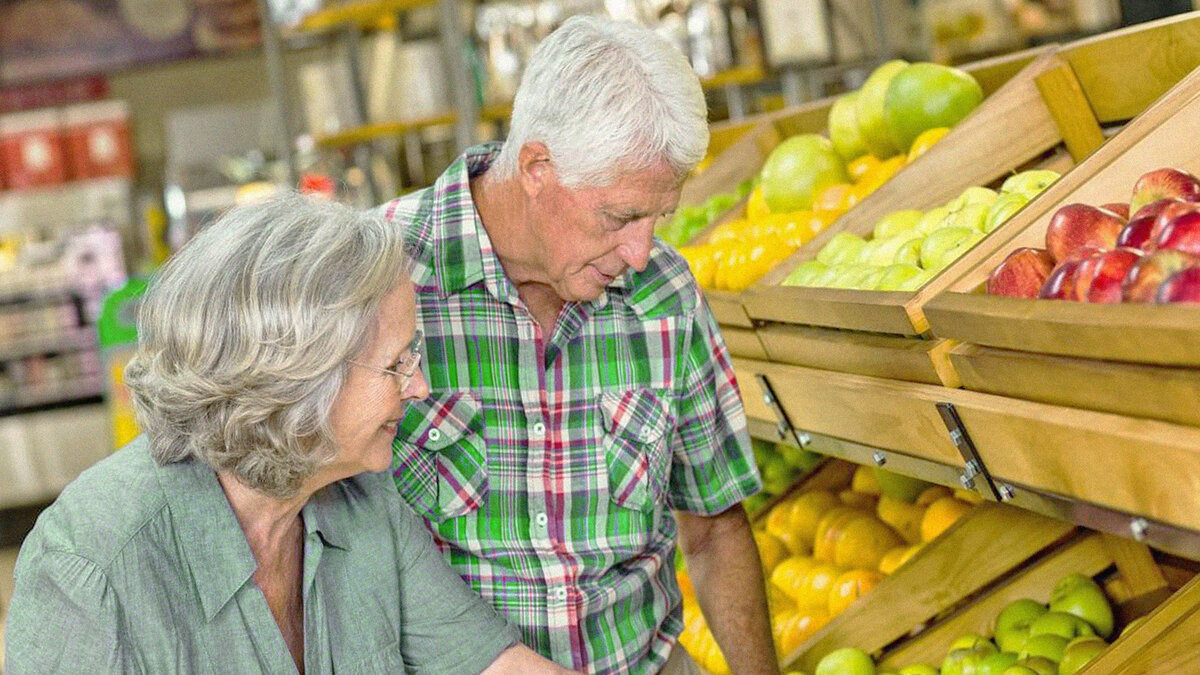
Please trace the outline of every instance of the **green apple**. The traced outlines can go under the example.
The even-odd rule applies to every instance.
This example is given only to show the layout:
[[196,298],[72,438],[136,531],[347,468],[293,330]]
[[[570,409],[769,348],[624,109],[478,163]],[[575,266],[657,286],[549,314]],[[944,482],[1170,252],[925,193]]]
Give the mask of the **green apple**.
[[918,265],[920,260],[920,247],[924,239],[924,236],[913,236],[901,245],[897,250],[892,262],[895,264],[905,263],[904,264]]
[[803,286],[811,285],[811,281],[829,268],[825,263],[816,260],[812,260],[798,264],[784,281],[782,285]]
[[1002,193],[989,208],[984,228],[987,233],[996,229],[1018,212],[1030,201],[1031,197],[1023,193]]
[[[969,648],[951,649],[944,658],[940,668],[940,675],[968,675],[967,666],[968,662],[972,660],[972,653]],[[971,671],[973,672],[975,664],[971,663]]]
[[960,636],[952,642],[949,648],[952,651],[958,649],[970,649],[978,646],[991,647],[994,652],[995,645],[986,637],[982,635],[974,633],[969,633]]
[[1039,675],[1038,672],[1024,665],[1017,664],[1009,667],[1003,671],[1001,675]]
[[789,488],[795,477],[795,470],[780,457],[776,456],[764,459],[761,464],[760,472],[764,490],[776,494],[782,493]]
[[975,675],[1002,675],[1003,671],[1015,664],[1018,659],[1018,655],[1011,652],[1001,652],[997,651],[987,655],[980,660],[975,670]]
[[1031,198],[1044,190],[1061,176],[1058,172],[1051,170],[1029,170],[1012,175],[1003,182],[1000,189],[1000,193],[1021,193]]
[[896,75],[909,66],[908,62],[901,60],[892,60],[881,65],[870,74],[859,90],[855,101],[857,122],[864,141],[871,153],[880,159],[886,159],[902,151],[907,151],[908,145],[901,147],[894,144],[885,119],[884,107],[890,84]]
[[950,214],[951,210],[943,205],[926,212],[918,222],[914,228],[919,234],[927,235],[943,227],[947,218]]
[[889,238],[871,240],[873,244],[867,263],[873,265],[882,267],[893,264],[900,250],[914,240],[910,233],[904,232]]
[[[979,665],[987,658],[996,653],[996,648],[991,642],[980,636],[963,636],[968,637],[980,638],[980,641],[969,647],[952,647],[942,664],[941,675],[977,675]],[[966,644],[966,642],[961,638],[953,644]]]
[[884,118],[891,141],[897,148],[908,149],[919,135],[929,129],[940,127],[952,127],[978,106],[983,98],[983,92],[978,82],[969,74],[959,69],[932,63],[916,63],[900,70],[890,81],[884,101]]
[[921,288],[938,274],[936,270],[923,270],[918,274],[911,277],[902,282],[896,290],[905,291],[915,291]]
[[862,136],[857,118],[856,105],[856,92],[851,92],[838,98],[831,107],[828,117],[829,136],[837,152],[846,163],[867,154],[868,149]]
[[871,467],[882,494],[891,498],[910,503],[914,502],[921,492],[928,488],[931,484],[921,480],[889,471],[878,467]]
[[876,222],[873,233],[874,239],[886,238],[914,229],[923,215],[922,211],[914,210],[900,210],[889,213]]
[[1026,667],[1035,673],[1035,675],[1057,675],[1057,662],[1040,656],[1024,656],[1018,660],[1017,664]]
[[817,260],[827,265],[845,264],[857,258],[860,251],[867,243],[864,239],[852,233],[840,232],[831,238],[816,256]]
[[904,283],[915,277],[919,276],[924,271],[915,265],[901,264],[894,264],[884,268],[884,272],[877,286],[877,290],[888,291],[902,290],[901,287]]
[[1109,645],[1102,639],[1095,636],[1084,636],[1076,638],[1068,643],[1058,667],[1058,675],[1073,675],[1106,649]]
[[875,675],[876,671],[874,663],[870,656],[858,648],[842,648],[826,654],[819,662],[814,675]]
[[1048,612],[1045,605],[1029,598],[1022,598],[1009,603],[998,614],[995,621],[995,633],[1022,625],[1028,625],[1030,621]]
[[1067,639],[1071,639],[1083,635],[1095,635],[1094,629],[1085,621],[1074,615],[1063,612],[1049,611],[1030,622],[1029,627],[1030,636],[1045,634],[1058,635]]
[[927,235],[920,246],[920,255],[921,267],[928,270],[939,270],[952,260],[947,255],[978,232],[972,228],[958,227],[944,227]]
[[779,456],[790,466],[794,469],[801,472],[805,472],[811,469],[821,462],[825,458],[821,455],[811,451],[805,450],[784,444],[777,444],[776,449]]
[[876,267],[871,269],[871,273],[868,275],[861,281],[860,288],[866,290],[878,290],[879,284],[882,279],[886,269],[885,267]]
[[985,232],[986,221],[989,210],[988,205],[978,204],[969,204],[961,207],[957,210],[952,212],[950,218],[954,227],[965,227],[976,230],[980,232]]
[[811,207],[814,196],[824,188],[836,183],[844,183],[849,181],[843,161],[829,140],[817,134],[802,134],[787,139],[773,150],[760,171],[762,195],[772,213],[781,213],[807,209]]
[[854,289],[873,289],[878,282],[872,278],[880,276],[878,268],[867,266],[869,267],[860,267],[856,272],[845,277],[846,287]]
[[926,664],[913,664],[900,669],[897,675],[940,675],[938,669]]
[[1058,582],[1052,592],[1049,607],[1050,611],[1058,611],[1072,614],[1088,622],[1095,629],[1097,634],[1104,638],[1111,636],[1114,626],[1114,617],[1112,609],[1102,589],[1089,576],[1076,573],[1068,575]]
[[1057,663],[1062,659],[1068,639],[1059,635],[1049,634],[1031,635],[1026,642],[1024,650],[1020,653],[1022,657],[1033,656],[1045,658]]
[[964,255],[980,241],[986,236],[986,233],[972,229],[971,235],[963,239],[943,254],[936,267],[925,267],[933,272],[939,271],[957,260]]
[[952,210],[958,210],[969,205],[978,205],[989,206],[998,198],[998,192],[985,187],[972,186],[967,188],[957,197],[945,205]]
[[1003,651],[1019,653],[1023,650],[1030,635],[1029,622],[1023,622],[1002,630],[997,630],[995,637],[998,646]]

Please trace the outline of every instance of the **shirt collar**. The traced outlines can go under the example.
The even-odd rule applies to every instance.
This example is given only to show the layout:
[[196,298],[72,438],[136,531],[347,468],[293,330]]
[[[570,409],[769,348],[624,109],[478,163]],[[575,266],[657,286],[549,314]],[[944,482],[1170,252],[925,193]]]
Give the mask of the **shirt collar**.
[[190,459],[157,467],[159,480],[170,508],[173,524],[199,595],[207,620],[211,621],[238,591],[252,578],[257,566],[249,545],[213,470],[198,460]]
[[[196,458],[157,467],[159,480],[170,508],[174,526],[197,589],[207,620],[211,621],[252,577],[258,566],[250,546],[213,470]],[[340,482],[320,491],[301,509],[307,535],[316,533],[324,545],[349,550],[347,534],[349,529]]]

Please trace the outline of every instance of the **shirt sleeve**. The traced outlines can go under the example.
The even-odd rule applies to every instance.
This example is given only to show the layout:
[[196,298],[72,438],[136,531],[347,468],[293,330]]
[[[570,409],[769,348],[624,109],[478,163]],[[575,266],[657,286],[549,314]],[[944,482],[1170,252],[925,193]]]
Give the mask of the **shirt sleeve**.
[[754,458],[743,405],[729,354],[713,315],[698,288],[693,286],[698,298],[691,324],[685,335],[679,375],[678,420],[673,441],[674,460],[671,468],[669,504],[674,509],[705,515],[716,515],[761,490],[761,481]]
[[447,564],[418,518],[393,490],[392,509],[396,531],[400,577],[401,625],[401,649],[410,673],[475,675],[492,663],[505,650],[520,641],[517,630],[473,592]]
[[[30,673],[115,673],[138,672],[127,656],[126,645],[120,632],[122,621],[120,604],[103,571],[93,562],[75,554],[37,549],[23,551],[16,567],[14,592],[7,622],[5,671],[11,675]],[[36,542],[26,542],[27,548]]]

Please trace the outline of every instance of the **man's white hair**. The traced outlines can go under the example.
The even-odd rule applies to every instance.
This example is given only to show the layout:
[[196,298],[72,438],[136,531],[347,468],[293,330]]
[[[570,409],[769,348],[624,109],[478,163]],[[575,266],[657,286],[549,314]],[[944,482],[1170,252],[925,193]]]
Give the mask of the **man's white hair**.
[[517,176],[520,149],[527,143],[539,141],[547,146],[560,181],[568,187],[590,186],[602,187],[612,183],[620,174],[666,163],[682,177],[704,157],[709,139],[705,99],[698,79],[683,54],[661,36],[642,26],[590,16],[577,16],[568,20],[539,44],[532,56],[515,97],[509,135],[492,169],[500,180]]

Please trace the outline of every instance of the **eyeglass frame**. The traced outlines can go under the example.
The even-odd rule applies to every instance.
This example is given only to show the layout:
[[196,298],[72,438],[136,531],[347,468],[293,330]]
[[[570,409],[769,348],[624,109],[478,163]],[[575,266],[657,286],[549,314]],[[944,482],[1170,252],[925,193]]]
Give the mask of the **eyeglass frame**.
[[[380,373],[392,376],[398,384],[401,392],[405,391],[416,375],[420,370],[420,365],[423,358],[423,342],[424,336],[422,330],[417,329],[408,349],[407,357],[402,356],[398,362],[399,366],[408,368],[409,373],[398,369],[384,368],[364,363],[351,359],[346,359],[347,363]],[[411,358],[411,365],[407,365],[404,361],[405,358]]]

